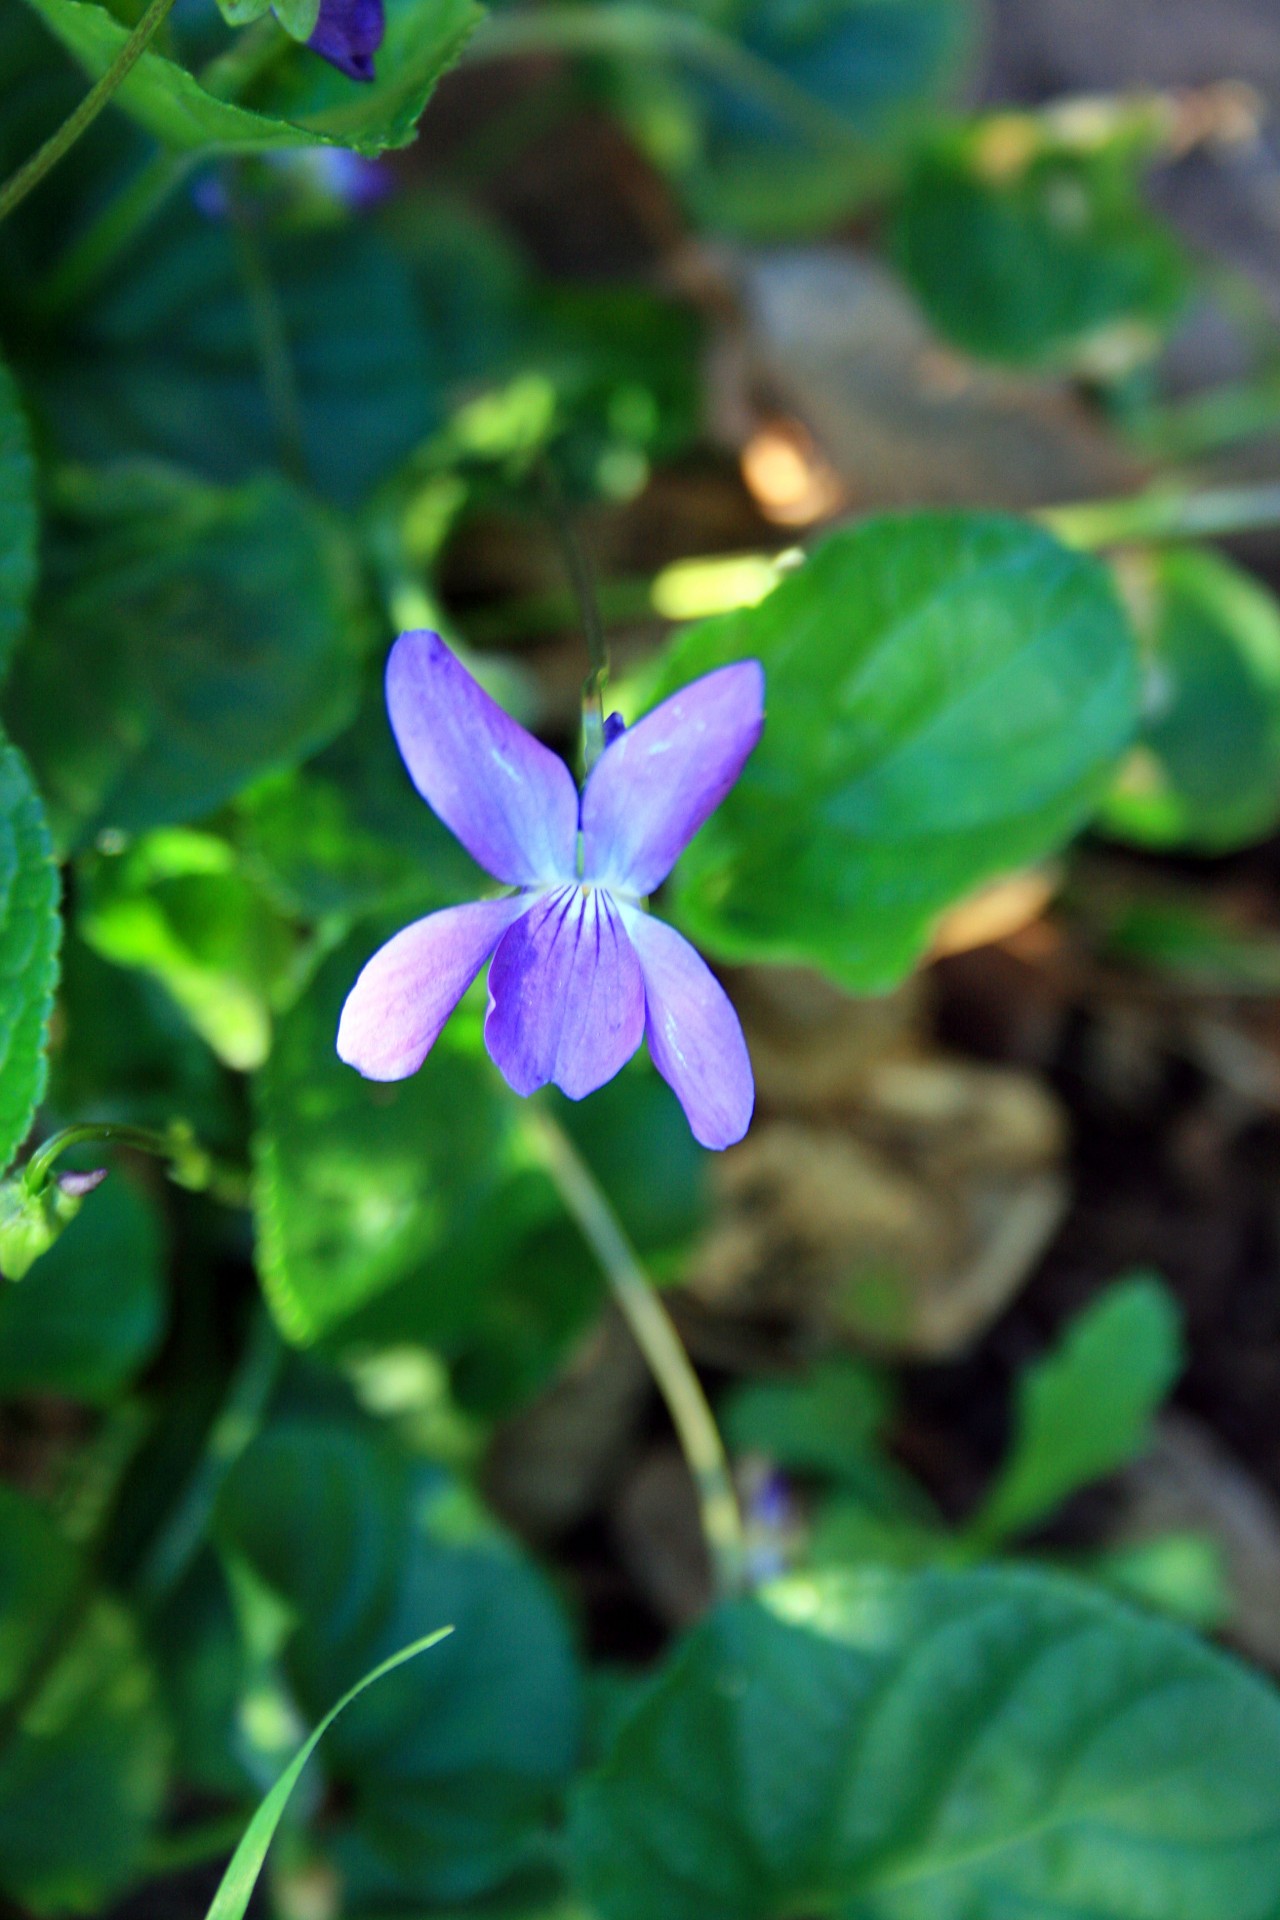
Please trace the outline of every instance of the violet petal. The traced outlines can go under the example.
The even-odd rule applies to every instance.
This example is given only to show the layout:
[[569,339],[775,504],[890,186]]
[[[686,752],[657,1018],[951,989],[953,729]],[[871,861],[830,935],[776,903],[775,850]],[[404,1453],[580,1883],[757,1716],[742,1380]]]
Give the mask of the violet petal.
[[726,994],[696,950],[670,926],[636,908],[619,908],[638,957],[645,985],[647,1038],[654,1065],[679,1098],[695,1138],[705,1147],[720,1150],[736,1143],[747,1132],[754,1106],[754,1082],[749,1056],[738,1018]]
[[564,762],[510,717],[484,691],[434,632],[403,633],[392,648],[386,672],[386,695],[391,724],[411,778],[422,796],[472,856],[496,878],[511,885],[537,886],[570,880],[575,873],[578,797],[573,778]]
[[515,1092],[527,1096],[551,1081],[572,1099],[580,1099],[612,1078],[638,1048],[644,1029],[644,988],[636,955],[613,902],[602,891],[572,885],[545,896],[501,939],[489,975],[490,1006],[484,1036],[491,1056]]
[[684,847],[733,786],[763,727],[764,674],[758,662],[747,660],[716,669],[674,694],[608,745],[593,769],[582,798],[585,874],[591,881],[637,897],[649,894],[667,875]]
[[382,43],[385,27],[383,0],[321,0],[317,23],[306,45],[352,79],[370,83],[375,77],[373,57]]
[[376,951],[360,973],[344,1004],[338,1029],[337,1050],[340,1058],[370,1080],[389,1081],[407,1077],[419,1068],[452,1011],[512,922],[530,909],[530,897],[517,895],[503,900],[475,902],[436,912],[406,927]]

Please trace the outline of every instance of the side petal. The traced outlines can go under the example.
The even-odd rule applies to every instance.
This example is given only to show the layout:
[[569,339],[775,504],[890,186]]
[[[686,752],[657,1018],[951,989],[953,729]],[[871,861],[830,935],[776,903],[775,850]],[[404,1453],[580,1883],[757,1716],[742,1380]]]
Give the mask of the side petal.
[[434,913],[404,928],[376,952],[361,971],[342,1009],[336,1041],[339,1057],[370,1080],[399,1080],[418,1070],[452,1011],[509,926],[531,907],[528,895],[493,901],[471,903]]
[[637,897],[647,895],[666,877],[683,848],[734,785],[763,728],[764,672],[758,661],[744,661],[716,669],[671,696],[607,746],[590,775],[583,798],[584,871],[589,879]]
[[749,1056],[738,1018],[726,994],[696,950],[669,925],[634,908],[622,908],[624,922],[638,956],[644,980],[647,1013],[646,1032],[654,1065],[679,1098],[695,1138],[705,1147],[720,1150],[737,1143],[747,1132],[754,1108],[754,1082]]
[[566,764],[496,705],[434,632],[415,631],[402,634],[391,650],[386,672],[386,694],[391,726],[416,789],[474,858],[500,881],[521,887],[571,880],[576,872],[577,788]]
[[638,1048],[644,1031],[645,999],[639,964],[616,907],[602,891],[571,886],[547,895],[501,938],[489,975],[490,1008],[484,1029],[489,1053],[515,1092],[527,1096],[551,1081],[573,1100],[582,1098],[612,1078]]

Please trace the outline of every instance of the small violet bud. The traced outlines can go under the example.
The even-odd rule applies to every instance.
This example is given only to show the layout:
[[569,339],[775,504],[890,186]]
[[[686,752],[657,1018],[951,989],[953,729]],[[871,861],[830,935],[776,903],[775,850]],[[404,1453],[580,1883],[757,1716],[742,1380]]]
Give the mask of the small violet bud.
[[385,29],[383,0],[321,0],[316,26],[306,45],[350,78],[361,82],[372,82],[375,77],[373,57],[381,45]]

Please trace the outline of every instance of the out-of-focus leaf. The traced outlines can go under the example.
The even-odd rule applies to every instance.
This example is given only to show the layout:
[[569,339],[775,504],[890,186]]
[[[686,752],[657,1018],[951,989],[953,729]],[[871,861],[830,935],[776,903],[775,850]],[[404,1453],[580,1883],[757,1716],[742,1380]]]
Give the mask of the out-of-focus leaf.
[[675,174],[699,218],[708,225],[756,236],[815,231],[835,221],[884,180],[921,113],[958,90],[975,37],[975,12],[966,0],[814,0],[800,7],[787,0],[733,0],[674,8],[715,30],[720,46],[700,45],[690,22],[665,51],[656,29],[652,54],[637,45],[633,56],[615,70],[618,101],[655,160]]
[[1141,172],[1150,154],[1151,131],[1141,110],[1107,127],[1107,108],[1098,108],[1094,125],[1082,117],[1080,127],[1029,114],[1005,114],[941,137],[922,147],[911,170],[899,219],[898,250],[904,271],[938,331],[975,354],[1015,362],[1067,363],[1104,374],[1125,371],[1157,350],[1186,293],[1189,275],[1182,251],[1168,230],[1141,201]]
[[111,475],[81,474],[69,485],[39,607],[41,645],[24,651],[10,686],[8,710],[17,740],[30,751],[61,843],[74,846],[102,829],[128,833],[201,816],[221,804],[252,777],[300,761],[336,732],[354,710],[358,681],[351,577],[341,535],[318,510],[282,481],[263,478],[231,492],[205,487],[170,472],[129,470]]
[[1070,1325],[1060,1346],[1026,1371],[1019,1380],[1015,1440],[998,1481],[969,1531],[985,1547],[1046,1519],[1072,1492],[1129,1462],[1145,1445],[1153,1416],[1173,1386],[1183,1365],[1179,1311],[1164,1285],[1154,1276],[1136,1275],[1110,1286]]
[[43,809],[22,756],[0,738],[0,1069],[0,1170],[8,1166],[29,1128],[46,1083],[46,1046],[56,978],[61,926],[58,910],[59,883]]
[[314,32],[319,11],[319,0],[272,0],[271,10],[280,24],[292,39],[305,43]]
[[878,991],[896,984],[925,949],[938,913],[982,881],[1044,856],[1081,825],[1097,802],[1136,720],[1137,660],[1135,642],[1103,568],[1027,525],[991,515],[924,513],[874,519],[830,536],[761,603],[677,634],[664,662],[659,691],[666,692],[727,661],[756,656],[766,668],[765,732],[737,785],[675,870],[676,912],[701,944],[728,959],[811,963],[854,991]]
[[849,1920],[997,1920],[1070,1913],[1073,1920],[1209,1920],[1225,1913],[1263,1920],[1280,1898],[1280,1701],[1269,1684],[1168,1624],[1132,1613],[1093,1591],[1050,1576],[1010,1570],[904,1576],[872,1571],[789,1581],[765,1596],[720,1609],[678,1648],[577,1794],[571,1831],[579,1887],[601,1920],[761,1920],[784,1913],[831,1913]]
[[34,465],[16,387],[4,363],[0,360],[0,675],[7,670],[10,655],[24,624],[29,600],[35,584],[37,517],[34,494]]
[[737,1452],[760,1452],[786,1471],[829,1479],[873,1513],[884,1516],[921,1514],[924,1503],[917,1487],[886,1453],[880,1437],[892,1410],[892,1394],[884,1375],[852,1359],[831,1359],[798,1381],[756,1381],[737,1388],[722,1411],[726,1438]]
[[1262,583],[1218,553],[1187,548],[1152,556],[1148,580],[1154,608],[1154,628],[1145,717],[1138,745],[1122,769],[1104,810],[1107,829],[1140,845],[1221,852],[1267,836],[1280,818],[1280,605]]
[[52,1392],[90,1401],[106,1401],[141,1369],[158,1344],[164,1320],[163,1245],[156,1213],[127,1175],[114,1170],[21,1283],[0,1289],[0,1397],[30,1392]]
[[224,1488],[219,1508],[222,1539],[290,1609],[299,1624],[283,1652],[289,1682],[304,1713],[426,1626],[452,1621],[456,1630],[433,1657],[349,1709],[322,1751],[322,1764],[343,1790],[343,1811],[329,1838],[353,1904],[462,1900],[483,1893],[534,1861],[576,1755],[580,1717],[579,1683],[566,1630],[548,1589],[522,1558],[496,1542],[446,1545],[433,1535],[430,1490],[414,1483],[406,1462],[378,1438],[342,1423],[295,1420],[269,1431],[242,1457]]
[[[173,60],[149,47],[114,97],[118,103],[163,144],[182,151],[220,150],[243,153],[321,144],[345,146],[370,154],[408,143],[439,76],[453,63],[480,14],[472,0],[407,0],[388,9],[386,38],[377,59],[377,78],[372,84],[357,85],[303,48],[283,53],[245,92],[245,105],[218,96],[218,77],[203,83]],[[49,27],[95,79],[111,64],[131,31],[95,0],[27,0]]]
[[129,255],[38,376],[41,396],[65,452],[90,461],[116,458],[121,450],[173,460],[224,484],[244,480],[281,460],[282,437],[296,426],[307,478],[340,506],[354,505],[419,443],[442,417],[442,366],[417,312],[409,272],[375,233],[357,225],[255,234],[252,242],[276,300],[297,401],[297,420],[277,418],[264,381],[258,320],[234,220],[205,218],[184,198],[148,233],[145,247]]
[[175,1773],[183,1783],[211,1793],[240,1796],[249,1784],[249,1775],[240,1758],[239,1713],[250,1676],[249,1659],[226,1575],[214,1550],[207,1546],[194,1555],[187,1570],[160,1605],[148,1610],[148,1642],[167,1719],[174,1733]]
[[144,969],[164,987],[198,1032],[229,1067],[247,1071],[261,1065],[270,1048],[272,1009],[286,994],[300,956],[297,932],[236,867],[234,849],[219,836],[186,828],[160,828],[118,854],[90,855],[80,864],[78,930],[100,955],[118,966]]
[[330,1330],[399,1281],[412,1282],[437,1339],[475,1322],[482,1276],[509,1256],[530,1218],[525,1204],[506,1204],[522,1160],[517,1134],[518,1108],[485,1057],[439,1041],[422,1069],[407,1081],[371,1084],[338,1059],[333,1044],[342,1002],[379,940],[374,933],[354,936],[328,959],[305,994],[279,1024],[275,1046],[257,1082],[256,1199],[259,1269],[276,1320],[288,1338],[305,1343]]
[[136,1872],[163,1793],[165,1740],[154,1702],[152,1683],[129,1619],[113,1601],[91,1595],[85,1607],[78,1597],[85,1575],[74,1552],[43,1513],[14,1491],[0,1488],[0,1798],[0,1889],[37,1913],[87,1912],[107,1902]]

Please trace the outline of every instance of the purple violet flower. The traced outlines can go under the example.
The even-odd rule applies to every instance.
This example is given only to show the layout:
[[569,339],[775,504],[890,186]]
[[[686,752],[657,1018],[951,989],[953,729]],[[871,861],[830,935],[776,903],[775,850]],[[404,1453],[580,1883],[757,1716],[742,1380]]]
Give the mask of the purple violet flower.
[[567,765],[496,705],[433,632],[403,633],[391,651],[386,676],[388,712],[399,748],[418,792],[478,862],[516,893],[438,911],[404,928],[371,957],[345,1001],[337,1036],[338,1055],[368,1079],[394,1081],[417,1071],[457,1003],[491,956],[485,1046],[510,1086],[524,1097],[550,1082],[576,1101],[611,1080],[647,1036],[654,1065],[674,1090],[701,1145],[721,1150],[742,1138],[751,1120],[755,1091],[745,1041],[730,1001],[700,956],[674,929],[647,914],[641,903],[667,876],[684,847],[733,786],[762,731],[764,676],[758,661],[739,662],[712,671],[672,696],[605,747],[580,796]]
[[373,57],[381,45],[385,29],[383,0],[321,0],[317,21],[307,45],[351,79],[370,83],[375,77]]

